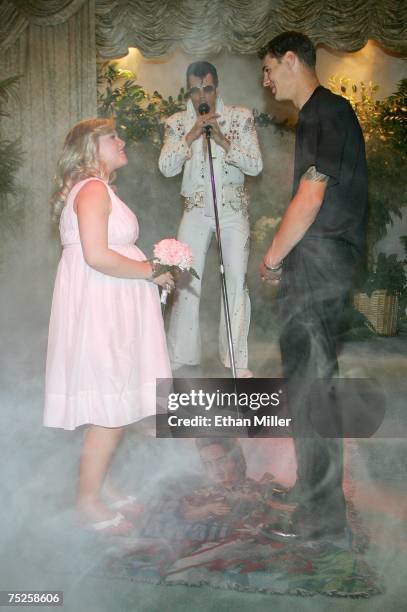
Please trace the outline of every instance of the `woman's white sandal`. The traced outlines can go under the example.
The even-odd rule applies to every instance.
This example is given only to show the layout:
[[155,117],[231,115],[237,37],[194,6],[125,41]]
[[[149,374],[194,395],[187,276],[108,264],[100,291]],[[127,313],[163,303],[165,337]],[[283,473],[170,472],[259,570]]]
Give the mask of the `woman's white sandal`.
[[96,522],[84,525],[84,528],[88,530],[93,531],[100,533],[112,535],[126,535],[134,529],[134,525],[125,519],[124,515],[119,512],[111,519]]
[[124,498],[111,503],[109,505],[111,509],[120,510],[125,514],[134,515],[140,515],[144,510],[143,506],[140,504],[135,496],[128,495]]

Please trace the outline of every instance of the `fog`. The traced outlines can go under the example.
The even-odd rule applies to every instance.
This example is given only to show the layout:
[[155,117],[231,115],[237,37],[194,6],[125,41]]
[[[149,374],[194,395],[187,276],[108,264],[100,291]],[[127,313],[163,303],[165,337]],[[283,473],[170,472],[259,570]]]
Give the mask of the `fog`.
[[[366,529],[371,531],[372,544],[366,558],[386,577],[387,593],[368,600],[281,597],[185,587],[167,587],[106,579],[100,569],[102,559],[118,545],[101,541],[78,529],[74,506],[82,430],[70,432],[42,428],[42,418],[47,330],[53,283],[59,252],[58,239],[48,220],[47,205],[39,211],[30,208],[30,195],[26,194],[24,210],[13,234],[9,234],[1,247],[2,341],[2,477],[3,503],[0,509],[2,562],[2,589],[64,589],[67,610],[225,610],[270,609],[272,604],[276,610],[392,610],[402,609],[405,585],[401,570],[406,558],[405,520],[406,516],[405,477],[407,457],[405,439],[394,437],[394,432],[405,425],[406,370],[407,360],[406,337],[345,343],[340,356],[341,374],[351,376],[372,376],[380,381],[387,395],[387,412],[384,427],[389,427],[392,436],[346,442],[346,488],[359,508]],[[140,143],[129,150],[129,165],[120,172],[117,184],[119,195],[138,215],[140,224],[139,246],[151,257],[153,244],[161,238],[175,235],[182,212],[179,194],[180,178],[164,179],[157,169],[158,150]],[[158,440],[130,430],[115,458],[114,472],[126,489],[147,501],[171,484],[203,473],[193,440]],[[281,363],[277,344],[278,324],[273,312],[274,289],[263,286],[256,270],[272,233],[266,231],[263,242],[253,239],[248,274],[248,281],[252,304],[252,321],[249,342],[249,365],[259,377],[281,377]],[[278,218],[288,201],[292,176],[293,134],[282,135],[273,128],[260,128],[259,133],[266,168],[261,176],[248,182],[252,198],[251,221],[253,229],[261,217]],[[221,377],[225,373],[217,357],[217,344],[220,292],[215,246],[212,242],[203,279],[201,317],[204,354],[200,374]],[[291,440],[242,440],[250,477],[259,478],[266,472],[273,473],[283,484],[290,485],[295,481],[295,460]],[[232,102],[233,90],[224,98]]]

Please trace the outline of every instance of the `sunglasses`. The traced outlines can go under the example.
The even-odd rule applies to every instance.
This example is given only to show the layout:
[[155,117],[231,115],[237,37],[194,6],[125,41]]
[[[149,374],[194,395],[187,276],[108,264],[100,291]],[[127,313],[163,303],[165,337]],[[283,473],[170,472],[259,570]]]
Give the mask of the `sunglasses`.
[[186,92],[186,96],[193,97],[197,96],[201,94],[201,91],[205,94],[209,95],[214,93],[216,88],[212,85],[207,85],[203,87],[198,87],[196,86],[191,88]]

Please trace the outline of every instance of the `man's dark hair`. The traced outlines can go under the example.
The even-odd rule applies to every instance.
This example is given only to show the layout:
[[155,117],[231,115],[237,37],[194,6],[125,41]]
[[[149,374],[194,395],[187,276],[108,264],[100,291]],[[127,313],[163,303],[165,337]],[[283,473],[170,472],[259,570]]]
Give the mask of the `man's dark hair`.
[[214,65],[208,62],[204,61],[199,61],[190,64],[187,69],[186,78],[187,86],[189,86],[189,77],[194,76],[198,77],[202,79],[208,74],[212,75],[215,87],[217,87],[219,82],[217,71]]
[[316,59],[316,53],[315,48],[310,38],[303,33],[292,31],[284,32],[275,37],[260,49],[258,56],[262,59],[267,55],[274,57],[278,60],[288,51],[295,53],[299,60],[309,68],[315,69]]

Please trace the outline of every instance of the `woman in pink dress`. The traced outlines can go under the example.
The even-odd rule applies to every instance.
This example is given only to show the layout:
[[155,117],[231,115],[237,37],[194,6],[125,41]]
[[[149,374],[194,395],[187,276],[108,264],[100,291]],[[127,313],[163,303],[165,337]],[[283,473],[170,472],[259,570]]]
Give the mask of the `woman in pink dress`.
[[93,530],[119,534],[128,533],[133,526],[117,508],[130,512],[138,509],[133,498],[126,498],[110,505],[102,503],[101,494],[111,460],[123,433],[123,427],[156,413],[156,379],[171,377],[157,285],[171,290],[175,283],[169,272],[155,277],[153,267],[134,243],[138,237],[138,224],[136,216],[118,197],[109,184],[109,180],[117,169],[127,164],[124,143],[117,135],[113,121],[105,119],[91,119],[75,125],[67,136],[58,166],[57,187],[51,201],[55,218],[60,215],[59,227],[63,250],[56,277],[51,312],[47,356],[44,425],[72,430],[86,424],[81,455],[77,506],[83,522]]

